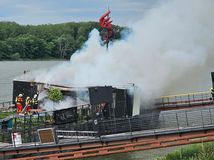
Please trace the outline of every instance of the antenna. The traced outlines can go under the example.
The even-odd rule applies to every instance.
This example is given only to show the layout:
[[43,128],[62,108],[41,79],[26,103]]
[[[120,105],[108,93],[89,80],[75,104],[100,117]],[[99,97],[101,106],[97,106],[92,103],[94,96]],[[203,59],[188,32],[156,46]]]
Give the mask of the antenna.
[[[107,0],[107,5],[108,13],[110,11],[109,2],[109,0]],[[109,43],[109,39],[106,44],[106,49],[108,52]],[[108,19],[110,17],[108,14]],[[109,38],[109,34],[108,32],[108,36]]]
[[108,12],[110,9],[109,4],[109,0],[107,0],[107,6]]

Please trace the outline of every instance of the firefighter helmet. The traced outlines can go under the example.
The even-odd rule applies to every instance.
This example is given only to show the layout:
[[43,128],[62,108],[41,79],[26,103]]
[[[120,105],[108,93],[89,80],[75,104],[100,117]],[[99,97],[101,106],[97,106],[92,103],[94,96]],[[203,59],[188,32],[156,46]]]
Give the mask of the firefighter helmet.
[[18,97],[22,97],[23,95],[24,94],[19,94]]
[[37,98],[37,94],[34,94],[34,98]]

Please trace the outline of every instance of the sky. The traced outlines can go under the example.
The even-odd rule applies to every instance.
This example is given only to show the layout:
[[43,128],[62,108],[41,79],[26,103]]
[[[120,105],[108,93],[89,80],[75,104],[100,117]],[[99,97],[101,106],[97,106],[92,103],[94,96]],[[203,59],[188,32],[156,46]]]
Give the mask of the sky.
[[123,25],[131,24],[142,17],[146,10],[153,7],[158,0],[0,0],[0,21],[14,21],[20,24],[30,24],[34,25],[41,24],[52,24],[68,22],[75,21],[75,22],[86,21],[97,21],[103,13],[107,10],[109,6],[112,11],[112,15],[111,16],[113,20],[114,24]]

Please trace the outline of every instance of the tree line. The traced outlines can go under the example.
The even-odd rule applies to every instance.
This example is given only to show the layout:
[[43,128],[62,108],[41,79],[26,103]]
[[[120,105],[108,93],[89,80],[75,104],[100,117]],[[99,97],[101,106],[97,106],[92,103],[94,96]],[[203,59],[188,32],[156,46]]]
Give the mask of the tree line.
[[[30,25],[20,25],[14,22],[0,22],[0,60],[12,60],[35,59],[69,59],[72,54],[76,51],[81,48],[83,44],[87,41],[90,31],[95,28],[100,31],[102,30],[97,22],[80,22],[78,23],[72,22],[60,24],[54,24],[36,25],[38,26]],[[121,32],[123,29],[123,27],[115,26],[114,27],[117,32],[116,32],[113,40],[121,38]]]

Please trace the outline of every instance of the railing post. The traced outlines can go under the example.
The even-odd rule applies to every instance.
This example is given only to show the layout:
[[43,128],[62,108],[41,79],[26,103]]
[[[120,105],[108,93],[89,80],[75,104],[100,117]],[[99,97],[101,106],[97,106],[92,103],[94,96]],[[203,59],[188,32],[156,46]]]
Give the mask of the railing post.
[[201,116],[203,128],[204,128],[204,121],[202,111],[201,109]]
[[114,120],[114,128],[116,134],[117,132],[117,126],[115,118]]
[[188,120],[187,111],[185,111],[186,119],[187,128],[189,125]]
[[34,137],[33,138],[34,142],[34,146],[36,146],[36,131],[34,129],[33,133]]
[[14,128],[16,131],[17,127],[17,117],[15,116],[14,124],[15,126]]
[[188,97],[189,107],[191,106],[190,99],[190,95],[188,93]]
[[179,130],[179,125],[178,116],[176,112],[176,118],[178,130]]
[[162,114],[163,119],[163,123],[164,129],[166,126],[165,125],[165,121],[164,114]]
[[40,119],[39,115],[40,116],[39,112],[38,111],[37,113],[36,113],[38,117],[37,118],[37,127],[39,127]]
[[26,121],[26,115],[24,115],[24,129],[25,131]]
[[163,96],[161,99],[163,109],[165,107],[164,100]]
[[168,108],[170,104],[169,103],[169,97],[167,97],[168,103]]
[[129,127],[130,133],[131,137],[132,135],[132,128],[130,118],[128,118]]
[[47,112],[45,112],[45,128],[47,125]]
[[77,142],[79,142],[78,131],[76,130]]
[[12,137],[13,147],[17,148],[16,147],[16,144],[14,138],[14,132],[12,132]]
[[210,121],[212,125],[212,119],[211,108],[209,108],[210,117]]
[[203,94],[201,94],[202,102],[201,101],[202,105],[204,105],[204,99]]

